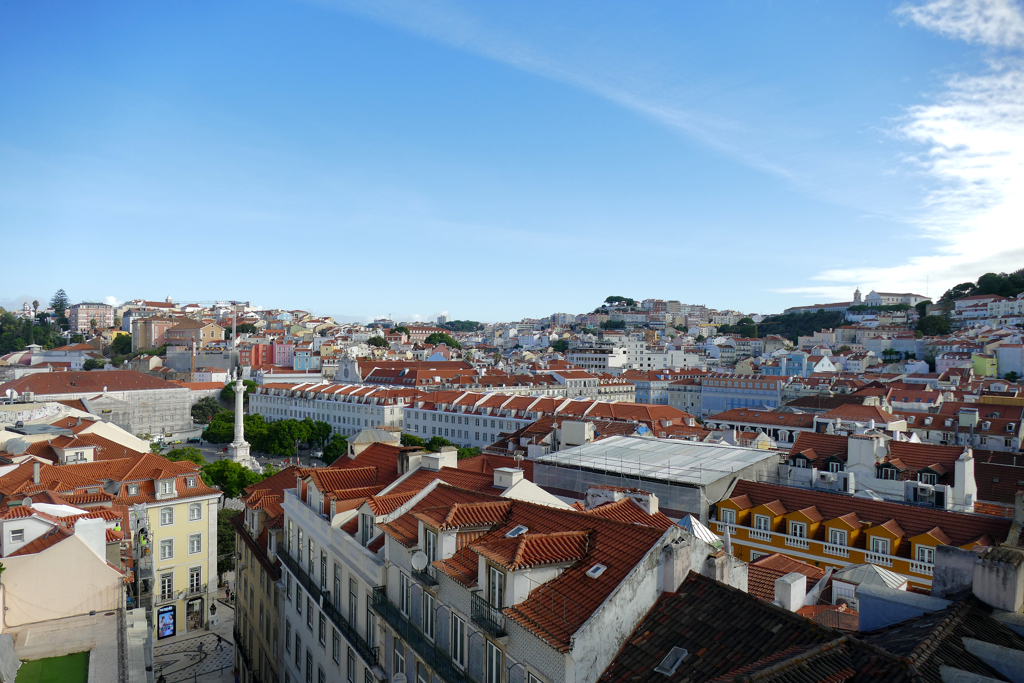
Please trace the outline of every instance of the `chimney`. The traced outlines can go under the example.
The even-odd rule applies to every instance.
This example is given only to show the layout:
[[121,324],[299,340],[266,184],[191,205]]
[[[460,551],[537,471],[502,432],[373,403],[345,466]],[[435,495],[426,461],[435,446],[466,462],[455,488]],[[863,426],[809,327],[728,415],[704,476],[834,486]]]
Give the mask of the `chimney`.
[[40,484],[40,474],[41,464],[37,461],[33,461],[33,484]]
[[973,593],[981,600],[997,609],[1012,612],[1018,612],[1024,604],[1024,551],[1006,546],[988,547],[974,562]]
[[494,479],[492,484],[497,488],[508,489],[523,479],[524,475],[523,470],[519,469],[504,467],[499,468],[495,468],[493,474]]
[[785,609],[789,611],[795,612],[803,606],[806,595],[806,576],[797,572],[793,572],[779,578],[775,582],[775,602]]

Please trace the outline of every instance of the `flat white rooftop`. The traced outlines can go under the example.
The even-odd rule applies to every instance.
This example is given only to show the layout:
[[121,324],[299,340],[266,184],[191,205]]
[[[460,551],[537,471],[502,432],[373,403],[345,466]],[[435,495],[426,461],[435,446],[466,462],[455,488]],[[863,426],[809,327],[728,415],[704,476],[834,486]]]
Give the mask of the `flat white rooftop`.
[[707,485],[764,460],[780,458],[781,452],[728,445],[632,436],[613,436],[605,439],[533,458],[533,462],[568,468],[582,468],[634,477],[696,485]]

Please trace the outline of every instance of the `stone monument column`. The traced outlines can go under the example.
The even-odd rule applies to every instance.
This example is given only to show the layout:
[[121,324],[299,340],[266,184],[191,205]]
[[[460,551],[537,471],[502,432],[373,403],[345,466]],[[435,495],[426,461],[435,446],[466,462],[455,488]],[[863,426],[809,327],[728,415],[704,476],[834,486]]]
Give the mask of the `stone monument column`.
[[235,383],[235,407],[234,440],[229,446],[229,452],[233,461],[249,466],[251,460],[250,451],[250,445],[244,440],[244,400],[245,386],[238,372]]

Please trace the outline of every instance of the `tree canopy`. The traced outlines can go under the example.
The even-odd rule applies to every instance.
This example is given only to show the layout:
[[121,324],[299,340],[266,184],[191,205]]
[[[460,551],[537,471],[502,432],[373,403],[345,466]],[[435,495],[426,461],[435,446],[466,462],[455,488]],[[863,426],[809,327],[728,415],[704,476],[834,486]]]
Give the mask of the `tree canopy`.
[[63,289],[59,289],[53,296],[50,301],[50,306],[54,311],[55,317],[59,319],[64,317],[66,312],[70,306],[70,302],[68,297]]
[[472,332],[484,329],[484,325],[476,321],[466,320],[452,320],[440,325],[442,327],[450,331],[459,332]]
[[637,305],[637,302],[632,298],[620,296],[610,296],[605,299],[605,303],[613,305],[620,304],[629,307],[633,307]]
[[111,346],[111,353],[115,355],[126,355],[132,353],[132,339],[131,335],[124,334],[118,335],[113,339]]
[[404,334],[407,336],[411,335],[411,332],[408,327],[404,326],[399,326],[392,328],[392,332],[396,334]]
[[951,288],[944,293],[940,300],[941,302],[954,301],[963,297],[979,295],[996,295],[1004,297],[1013,297],[1024,291],[1024,270],[1019,270],[1012,274],[1000,273],[988,273],[979,277],[976,283],[966,282]]
[[411,434],[401,434],[401,444],[404,446],[410,446],[419,447],[430,452],[440,452],[443,447],[457,447],[457,459],[463,459],[473,457],[481,454],[481,449],[474,447],[460,447],[439,436],[433,436],[428,441]]
[[446,344],[449,348],[462,349],[462,345],[449,335],[445,333],[436,332],[428,336],[424,341],[426,344],[433,345]]
[[33,320],[27,319],[21,319],[0,307],[0,354],[23,350],[27,344],[34,343],[39,345],[46,349],[51,349],[63,344],[63,339],[57,330],[45,325],[35,325]]
[[384,337],[380,336],[373,336],[368,339],[367,344],[371,346],[382,348],[387,348],[390,346]]
[[928,315],[919,319],[915,330],[920,332],[925,336],[929,336],[944,335],[949,333],[951,329],[951,325],[948,316]]
[[561,353],[567,352],[569,348],[569,344],[567,340],[563,339],[559,339],[552,343],[552,347],[553,351]]
[[333,434],[328,443],[324,446],[321,458],[325,464],[330,465],[338,459],[346,454],[348,448],[347,437],[339,434]]
[[170,461],[174,462],[181,461],[189,461],[201,466],[205,465],[206,461],[200,449],[186,446],[172,449],[163,456]]
[[[235,397],[235,390],[233,382],[228,382],[221,391],[219,396],[222,401],[228,404],[233,404]],[[251,394],[255,393],[258,387],[254,381],[250,380],[243,380],[243,384],[245,388],[245,392],[243,398],[243,404],[248,405],[248,398]]]
[[624,329],[626,325],[625,321],[617,321],[607,320],[600,323],[600,327],[603,329]]
[[223,410],[218,402],[213,396],[206,396],[198,401],[191,407],[191,415],[193,420],[198,423],[207,424],[216,415]]

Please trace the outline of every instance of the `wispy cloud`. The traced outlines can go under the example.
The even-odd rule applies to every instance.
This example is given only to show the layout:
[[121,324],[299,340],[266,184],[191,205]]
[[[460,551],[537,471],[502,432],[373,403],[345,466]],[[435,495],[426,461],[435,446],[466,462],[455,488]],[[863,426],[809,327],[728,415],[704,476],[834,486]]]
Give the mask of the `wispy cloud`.
[[[831,284],[785,291],[819,297],[848,289],[855,283],[898,291],[920,291],[930,279],[932,296],[940,295],[949,286],[976,278],[985,272],[1015,270],[1024,263],[1024,61],[1019,51],[1024,45],[1024,19],[1018,6],[1007,0],[936,0],[923,6],[900,6],[897,15],[942,35],[1010,50],[991,57],[985,74],[952,76],[931,103],[910,107],[893,132],[896,137],[913,145],[917,151],[905,160],[932,180],[936,187],[928,194],[920,216],[911,222],[923,239],[908,243],[894,243],[873,254],[899,263],[889,267],[828,268],[811,279]],[[905,251],[908,247],[919,255],[884,254],[885,249]],[[849,284],[838,291],[837,283]]]
[[634,70],[616,68],[614,62],[598,66],[585,60],[578,64],[569,59],[561,58],[538,46],[491,25],[487,25],[444,0],[382,0],[366,3],[355,0],[306,0],[315,4],[352,13],[513,67],[549,79],[573,86],[624,107],[755,168],[790,179],[795,176],[791,170],[730,140],[730,133],[743,126],[738,121],[730,120],[719,112],[713,115],[702,113],[692,100],[677,92],[666,90],[664,83],[648,82]]
[[995,46],[1010,47],[1020,47],[1024,41],[1024,20],[1017,5],[1011,0],[935,0],[924,5],[903,5],[896,10],[896,15],[907,19],[926,29],[939,33],[948,37]]

